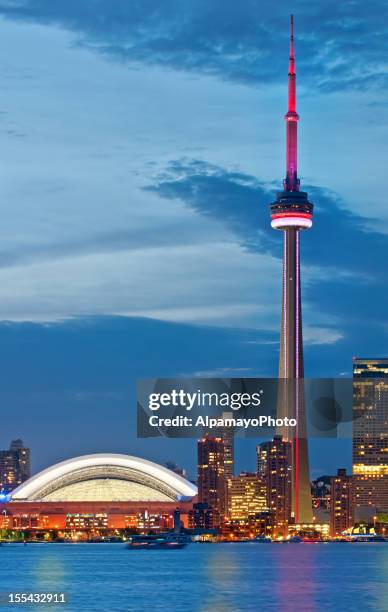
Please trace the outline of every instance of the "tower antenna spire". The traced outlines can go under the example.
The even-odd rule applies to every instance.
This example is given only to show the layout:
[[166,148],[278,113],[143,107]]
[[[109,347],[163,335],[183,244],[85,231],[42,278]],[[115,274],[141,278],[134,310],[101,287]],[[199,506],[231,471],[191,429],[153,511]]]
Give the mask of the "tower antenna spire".
[[292,14],[291,13],[290,20],[290,46],[289,67],[289,74],[295,74],[295,64],[294,43],[294,18]]
[[288,105],[287,112],[285,116],[286,126],[286,177],[284,181],[284,191],[299,191],[299,180],[297,174],[297,124],[299,117],[296,111],[296,81],[295,64],[294,41],[294,23],[293,14],[290,17],[290,51],[288,77]]

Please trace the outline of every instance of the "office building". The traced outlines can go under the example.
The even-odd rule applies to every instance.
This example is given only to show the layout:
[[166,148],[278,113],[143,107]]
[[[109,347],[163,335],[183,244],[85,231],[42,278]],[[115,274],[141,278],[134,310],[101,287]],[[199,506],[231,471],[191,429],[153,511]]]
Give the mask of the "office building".
[[[216,432],[216,436],[221,438],[224,443],[224,465],[225,477],[226,479],[231,478],[234,474],[234,428],[232,427],[225,426],[217,428]],[[222,419],[228,419],[236,417],[232,412],[223,412],[221,416]]]
[[369,505],[372,515],[375,511],[382,512],[388,512],[388,359],[354,358],[353,363],[353,467],[354,499],[356,514],[362,513],[362,509]]
[[220,438],[210,436],[206,436],[198,441],[198,502],[204,503],[217,512],[221,517],[225,515],[226,509],[226,489],[225,466],[225,448],[224,441]]
[[0,451],[0,492],[7,494],[29,478],[31,474],[30,457],[30,449],[25,447],[22,440],[16,439],[11,442],[9,449]]
[[353,506],[353,496],[352,477],[346,474],[346,469],[338,469],[336,476],[331,479],[331,506],[330,529],[330,533],[332,537],[338,536],[353,526],[354,521]]
[[227,515],[230,520],[245,520],[260,513],[268,511],[267,496],[267,492],[265,482],[254,473],[243,472],[239,476],[235,476],[227,480]]
[[267,507],[272,512],[274,534],[284,536],[288,535],[288,528],[292,518],[292,496],[291,492],[292,482],[292,442],[283,440],[281,436],[275,436],[273,440],[260,444],[257,448],[257,473],[259,478],[265,483],[267,494]]

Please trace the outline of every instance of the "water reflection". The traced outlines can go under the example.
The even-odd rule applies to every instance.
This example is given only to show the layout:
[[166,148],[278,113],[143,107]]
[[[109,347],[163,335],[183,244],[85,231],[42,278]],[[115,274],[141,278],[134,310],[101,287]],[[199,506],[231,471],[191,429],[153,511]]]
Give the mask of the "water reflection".
[[208,586],[208,601],[204,602],[200,608],[200,612],[231,612],[236,610],[235,603],[235,596],[236,586],[241,580],[241,561],[233,552],[234,545],[229,543],[229,554],[225,555],[225,546],[223,555],[219,545],[208,545],[210,549],[203,567],[204,576]]
[[388,544],[245,544],[193,544],[180,551],[129,552],[122,544],[106,544],[1,546],[0,592],[14,591],[18,592],[55,590],[67,592],[70,604],[60,609],[81,612],[150,612],[230,612],[266,610],[298,612],[323,610],[330,612],[342,610],[384,612],[388,609]]
[[277,605],[279,610],[304,610],[313,611],[319,609],[315,600],[319,578],[317,574],[317,557],[320,552],[318,549],[322,549],[323,544],[294,544],[278,544],[272,545],[281,550],[273,550],[271,557],[275,576],[273,587]]

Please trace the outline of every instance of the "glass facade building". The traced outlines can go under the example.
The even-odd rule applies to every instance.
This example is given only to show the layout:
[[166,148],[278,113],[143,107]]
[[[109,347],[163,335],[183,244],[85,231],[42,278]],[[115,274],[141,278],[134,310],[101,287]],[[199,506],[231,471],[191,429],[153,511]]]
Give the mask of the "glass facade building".
[[198,441],[198,501],[206,504],[220,515],[220,517],[224,516],[226,511],[226,488],[225,465],[225,446],[224,442],[221,438],[209,436],[206,436]]
[[258,476],[265,483],[267,492],[267,506],[272,513],[274,534],[284,536],[288,535],[288,528],[292,513],[292,446],[291,442],[283,440],[281,436],[275,436],[273,441],[266,442],[261,444],[257,447],[257,472]]
[[30,457],[30,449],[25,447],[22,440],[18,439],[12,441],[8,450],[4,450],[0,451],[0,492],[6,494],[10,492],[28,479],[29,479],[31,474]]
[[353,469],[354,497],[355,509],[367,506],[383,512],[388,512],[388,358],[371,359],[355,358],[353,362]]
[[267,490],[264,481],[255,474],[242,472],[239,476],[235,476],[227,480],[227,496],[228,518],[231,520],[245,520],[260,513],[268,511],[267,496]]
[[353,516],[353,496],[352,477],[346,473],[346,469],[338,469],[336,476],[331,479],[331,506],[330,529],[331,536],[338,536],[348,529],[353,526],[354,519]]

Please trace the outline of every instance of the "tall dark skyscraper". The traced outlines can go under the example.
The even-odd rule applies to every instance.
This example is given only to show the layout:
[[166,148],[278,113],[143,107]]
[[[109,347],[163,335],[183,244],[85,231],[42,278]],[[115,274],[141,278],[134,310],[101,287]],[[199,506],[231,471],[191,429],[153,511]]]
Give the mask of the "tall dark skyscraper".
[[266,485],[267,505],[272,515],[273,531],[275,535],[287,536],[291,513],[291,503],[292,499],[291,492],[291,465],[292,443],[288,441],[284,441],[281,436],[275,436],[273,441],[265,442],[261,444],[257,447],[257,475]]
[[376,359],[354,358],[353,363],[353,476],[356,514],[358,508],[367,506],[380,511],[388,512],[388,359]]
[[198,502],[206,504],[222,517],[226,511],[226,496],[225,459],[225,448],[224,441],[220,438],[207,435],[198,441]]
[[337,476],[333,477],[331,481],[331,507],[330,528],[331,534],[333,537],[341,535],[343,531],[348,529],[353,526],[353,500],[352,477],[346,474],[346,469],[338,469]]
[[0,451],[0,492],[8,493],[25,481],[31,476],[30,459],[30,449],[25,447],[22,440],[18,439],[11,442],[9,450],[4,450]]
[[[220,437],[224,443],[224,464],[225,478],[227,479],[233,477],[234,473],[234,428],[224,426],[216,429],[216,437]],[[224,419],[233,418],[233,413],[229,412],[223,412],[220,418]]]
[[296,111],[296,85],[293,17],[291,16],[290,50],[288,80],[288,109],[285,116],[286,126],[286,176],[282,191],[277,194],[277,199],[271,206],[271,226],[283,232],[284,240],[281,337],[280,341],[279,390],[277,413],[278,418],[296,419],[297,427],[280,427],[277,432],[283,439],[292,443],[292,493],[291,514],[298,523],[310,523],[312,519],[312,504],[309,475],[308,449],[303,382],[304,375],[302,329],[300,266],[300,230],[311,228],[312,222],[313,205],[309,202],[307,193],[300,190],[300,182],[297,172],[297,129],[299,117]]

